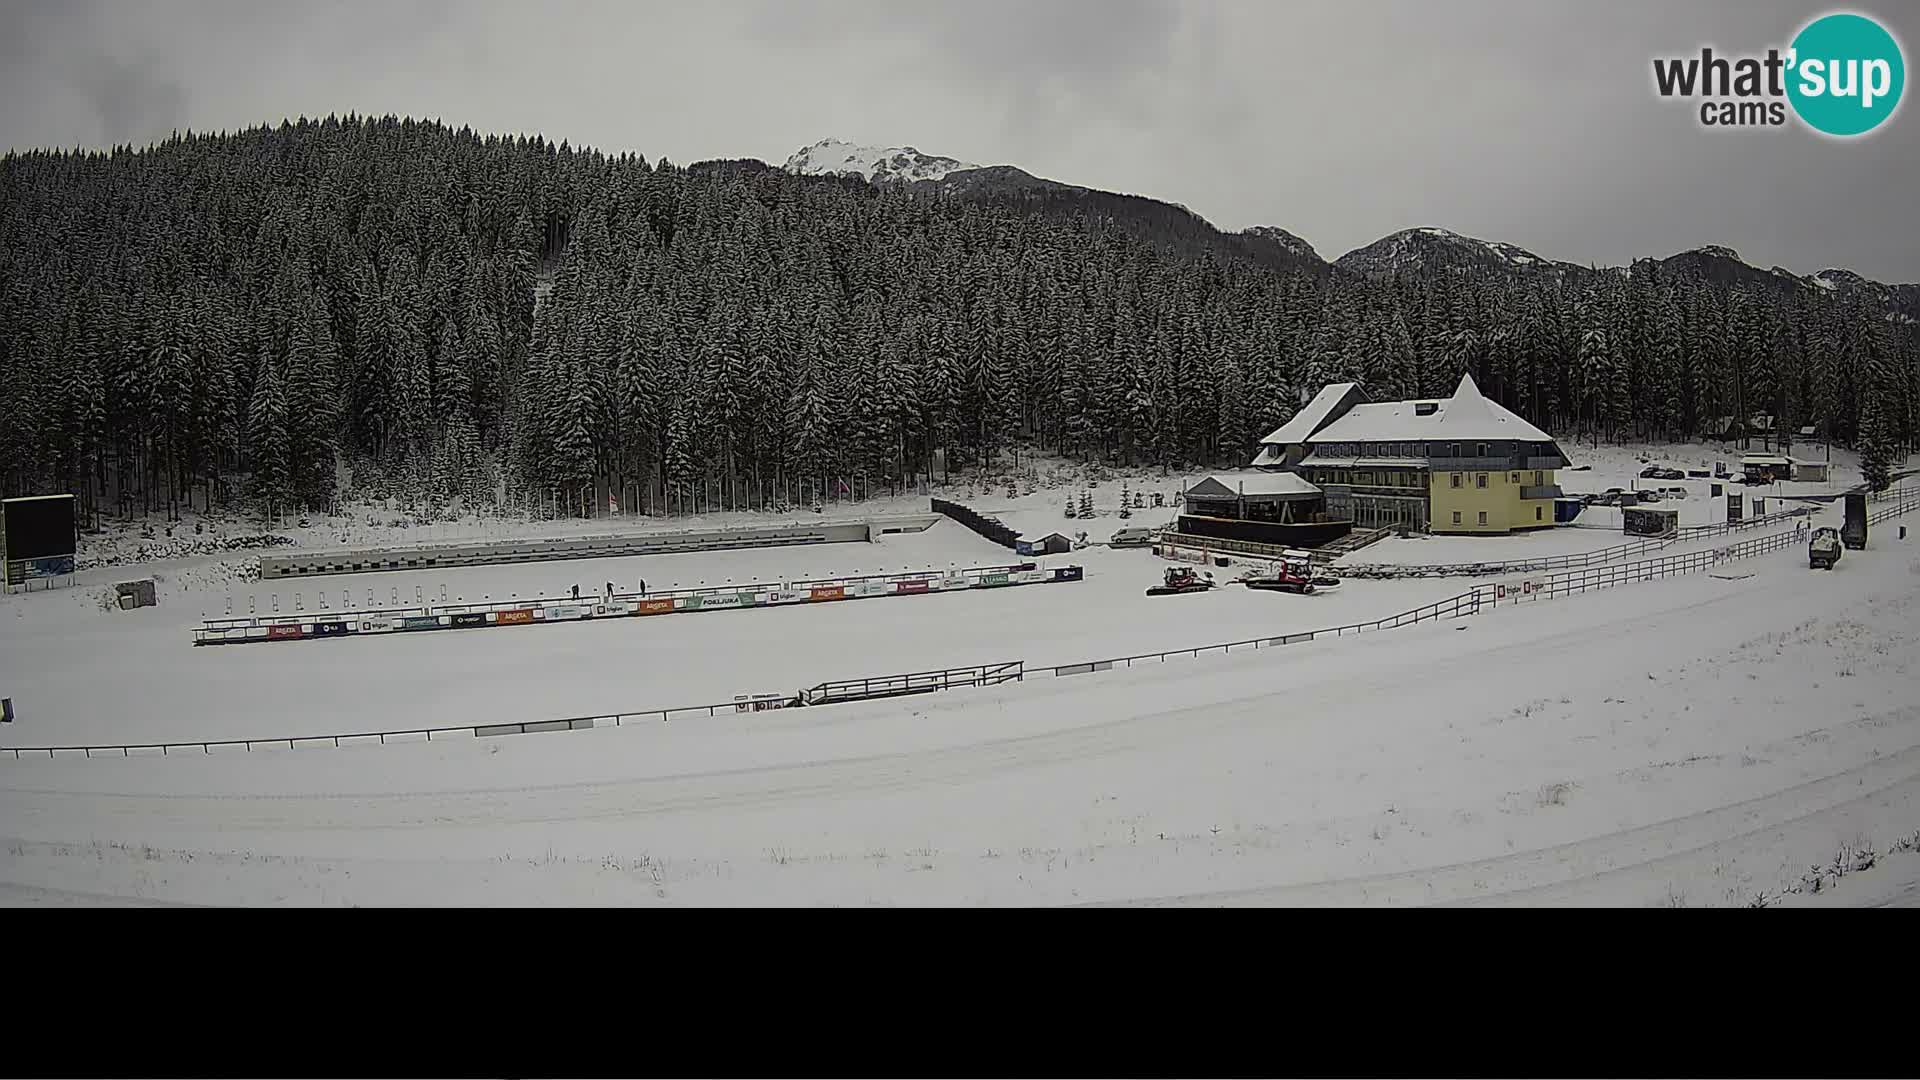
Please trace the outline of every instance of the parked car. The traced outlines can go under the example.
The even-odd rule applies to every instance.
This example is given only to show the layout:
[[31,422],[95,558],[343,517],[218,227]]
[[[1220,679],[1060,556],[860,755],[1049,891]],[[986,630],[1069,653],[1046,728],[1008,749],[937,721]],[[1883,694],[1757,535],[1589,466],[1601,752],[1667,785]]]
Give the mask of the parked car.
[[1109,547],[1141,547],[1151,545],[1155,529],[1135,526],[1120,529],[1113,534],[1109,542]]

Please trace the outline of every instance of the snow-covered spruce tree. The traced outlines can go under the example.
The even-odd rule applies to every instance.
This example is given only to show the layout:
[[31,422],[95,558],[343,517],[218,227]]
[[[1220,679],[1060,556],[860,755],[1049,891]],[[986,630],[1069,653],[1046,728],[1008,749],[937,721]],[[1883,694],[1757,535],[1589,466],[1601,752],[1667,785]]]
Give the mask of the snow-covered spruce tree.
[[1861,413],[1861,428],[1859,444],[1862,475],[1869,489],[1876,492],[1885,490],[1890,485],[1894,451],[1892,426],[1883,402],[1883,394],[1871,389],[1865,399]]

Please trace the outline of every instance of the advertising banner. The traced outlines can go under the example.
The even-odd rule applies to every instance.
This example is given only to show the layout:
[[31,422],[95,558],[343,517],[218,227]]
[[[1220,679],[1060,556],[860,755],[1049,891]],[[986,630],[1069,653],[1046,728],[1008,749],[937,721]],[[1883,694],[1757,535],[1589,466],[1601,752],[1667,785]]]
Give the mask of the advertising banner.
[[350,628],[347,623],[340,621],[326,621],[314,623],[314,632],[316,636],[332,636],[343,635],[349,632]]
[[483,626],[487,624],[486,614],[482,612],[464,612],[451,615],[451,625],[455,627],[470,627]]
[[5,563],[6,585],[15,585],[38,579],[55,578],[74,574],[74,556],[58,556],[45,558],[14,560]]
[[847,593],[842,585],[810,589],[809,601],[827,601],[843,599]]
[[636,615],[654,615],[666,613],[670,613],[675,610],[675,601],[671,598],[653,598],[639,601],[636,606]]
[[569,620],[582,618],[586,616],[590,609],[583,606],[561,605],[544,608],[544,618],[551,621],[556,620]]
[[267,636],[269,640],[279,640],[296,639],[302,637],[302,631],[300,626],[296,624],[279,624],[268,627]]
[[388,616],[373,616],[361,620],[360,628],[361,632],[386,632],[394,629],[394,621]]
[[440,617],[432,616],[406,616],[399,620],[398,626],[399,630],[417,630],[436,629],[443,625]]
[[496,613],[495,623],[502,625],[530,623],[534,621],[534,614],[532,609],[528,608],[505,610]]

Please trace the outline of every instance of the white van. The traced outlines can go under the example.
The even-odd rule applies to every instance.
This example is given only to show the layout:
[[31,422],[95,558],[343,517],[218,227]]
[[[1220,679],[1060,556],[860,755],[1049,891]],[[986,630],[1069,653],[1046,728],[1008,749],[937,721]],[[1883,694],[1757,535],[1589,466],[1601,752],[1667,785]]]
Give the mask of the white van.
[[1123,528],[1114,533],[1109,542],[1109,546],[1114,548],[1129,547],[1150,546],[1156,529],[1136,526]]

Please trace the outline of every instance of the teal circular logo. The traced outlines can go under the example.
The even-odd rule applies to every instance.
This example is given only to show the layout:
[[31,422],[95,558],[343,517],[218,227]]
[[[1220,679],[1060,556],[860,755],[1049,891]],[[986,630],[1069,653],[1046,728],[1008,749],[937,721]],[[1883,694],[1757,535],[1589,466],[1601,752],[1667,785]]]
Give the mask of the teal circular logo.
[[1842,13],[1819,17],[1802,29],[1792,42],[1787,92],[1795,112],[1812,128],[1827,135],[1847,137],[1868,133],[1888,119],[1897,108],[1904,88],[1904,60],[1897,40],[1876,21],[1858,14]]

